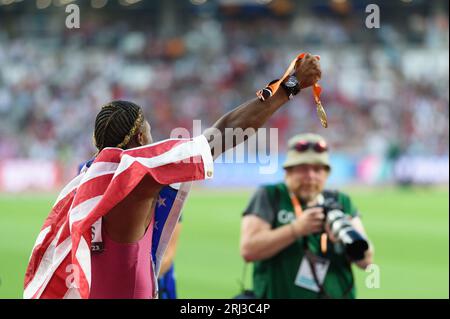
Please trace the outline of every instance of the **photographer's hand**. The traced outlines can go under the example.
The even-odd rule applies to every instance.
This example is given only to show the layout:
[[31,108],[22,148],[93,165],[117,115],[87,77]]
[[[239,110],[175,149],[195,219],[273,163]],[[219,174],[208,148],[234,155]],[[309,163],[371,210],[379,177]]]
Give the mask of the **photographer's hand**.
[[[330,228],[328,223],[325,223],[325,231],[327,235],[329,240],[333,243],[339,242],[339,239],[335,237],[333,233]],[[349,216],[346,216],[346,218],[350,221],[353,219]]]
[[292,222],[292,226],[294,227],[295,233],[298,237],[305,236],[323,231],[324,227],[324,217],[323,208],[319,207],[310,208],[305,210],[302,215]]
[[[369,241],[369,248],[365,253],[364,259],[355,262],[355,263],[358,267],[362,269],[366,269],[369,265],[373,263],[374,253],[374,248],[373,244]],[[360,218],[358,217],[354,217],[350,220],[354,228],[359,232],[366,238],[368,239],[368,237],[362,222]]]
[[329,227],[328,223],[325,223],[325,231],[327,235],[329,240],[333,243],[335,243],[339,241],[334,235],[331,231],[330,227]]

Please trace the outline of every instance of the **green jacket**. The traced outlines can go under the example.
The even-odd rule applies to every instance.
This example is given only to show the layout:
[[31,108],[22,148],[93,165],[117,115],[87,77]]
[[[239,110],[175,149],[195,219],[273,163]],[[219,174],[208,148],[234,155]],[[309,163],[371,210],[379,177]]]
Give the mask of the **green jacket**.
[[[253,277],[253,287],[257,298],[294,298],[299,299],[322,298],[318,293],[296,285],[295,282],[304,253],[304,238],[300,238],[292,244],[269,259],[254,262]],[[344,254],[342,244],[334,244],[328,241],[327,253],[322,257],[320,249],[320,234],[309,235],[307,241],[309,250],[316,255],[329,260],[330,264],[323,285],[326,293],[332,298],[355,298],[354,280],[350,263]],[[243,215],[253,214],[267,221],[275,228],[288,224],[295,218],[293,206],[285,183],[262,186],[254,195]],[[339,191],[324,191],[321,198],[327,203],[331,201],[339,203],[344,213],[353,216],[358,214],[349,197]]]

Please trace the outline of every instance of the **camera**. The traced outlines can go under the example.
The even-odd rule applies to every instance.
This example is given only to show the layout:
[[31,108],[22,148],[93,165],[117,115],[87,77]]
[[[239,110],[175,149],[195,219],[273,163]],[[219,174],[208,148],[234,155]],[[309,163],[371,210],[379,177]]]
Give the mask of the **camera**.
[[369,247],[367,240],[354,228],[350,221],[341,209],[335,205],[331,206],[324,206],[325,222],[336,239],[340,240],[344,246],[345,252],[349,258],[353,261],[357,261],[363,259],[365,254]]

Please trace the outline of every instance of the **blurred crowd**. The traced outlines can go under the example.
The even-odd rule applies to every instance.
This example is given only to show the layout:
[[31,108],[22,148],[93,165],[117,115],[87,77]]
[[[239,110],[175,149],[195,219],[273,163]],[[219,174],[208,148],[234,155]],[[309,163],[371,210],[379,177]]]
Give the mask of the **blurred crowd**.
[[322,129],[316,114],[311,90],[306,90],[276,114],[267,126],[279,128],[280,152],[285,150],[284,141],[294,133],[308,131],[318,132],[329,139],[332,151],[358,155],[369,154],[394,157],[400,154],[425,155],[440,155],[449,153],[449,136],[448,13],[439,12],[428,16],[399,17],[397,23],[383,22],[380,29],[366,29],[360,17],[346,20],[299,15],[285,20],[263,17],[247,20],[195,18],[175,36],[162,36],[152,30],[121,23],[105,25],[88,19],[80,30],[61,30],[57,33],[47,32],[36,35],[32,32],[11,34],[0,29],[0,158],[35,158],[73,162],[89,158],[96,152],[91,142],[95,116],[102,105],[113,99],[129,99],[143,106],[156,140],[169,137],[175,127],[193,128],[193,120],[200,120],[204,129],[225,112],[254,97],[257,90],[282,74],[298,51],[308,51],[321,55],[322,71],[323,102],[329,118],[329,129]]

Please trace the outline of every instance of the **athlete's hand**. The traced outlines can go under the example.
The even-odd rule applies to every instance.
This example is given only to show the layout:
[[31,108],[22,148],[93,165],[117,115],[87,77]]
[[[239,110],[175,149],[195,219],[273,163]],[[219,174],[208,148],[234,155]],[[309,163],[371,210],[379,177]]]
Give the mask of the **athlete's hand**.
[[303,58],[297,61],[295,68],[295,73],[296,77],[300,84],[300,88],[303,89],[313,85],[319,81],[321,77],[321,69],[319,61],[321,57],[312,55],[307,53]]

